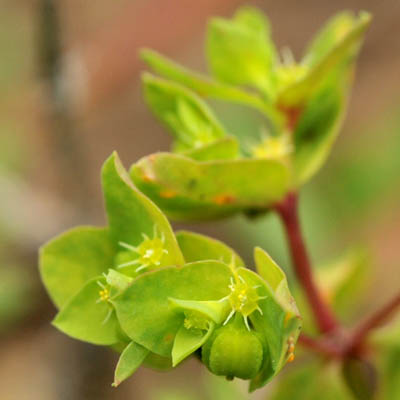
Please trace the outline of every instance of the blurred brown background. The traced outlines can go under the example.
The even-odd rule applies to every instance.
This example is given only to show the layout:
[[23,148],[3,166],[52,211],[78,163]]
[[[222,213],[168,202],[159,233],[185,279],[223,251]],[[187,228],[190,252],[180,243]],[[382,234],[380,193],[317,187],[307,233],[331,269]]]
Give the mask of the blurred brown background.
[[[322,262],[339,255],[354,244],[367,244],[373,257],[374,274],[367,300],[357,310],[356,318],[379,306],[400,286],[398,246],[400,231],[400,24],[400,2],[396,0],[317,0],[252,1],[226,0],[121,0],[92,2],[80,0],[0,0],[0,396],[1,400],[94,399],[184,399],[174,392],[194,393],[200,399],[214,399],[207,391],[207,372],[193,361],[167,375],[142,369],[128,382],[116,390],[111,388],[115,355],[108,351],[76,342],[57,332],[49,323],[55,312],[40,284],[37,269],[37,249],[43,242],[66,228],[80,224],[101,225],[105,223],[99,177],[101,165],[113,150],[117,150],[126,166],[148,153],[169,149],[169,137],[146,108],[141,95],[140,74],[144,67],[137,54],[141,47],[151,47],[197,70],[206,71],[203,48],[206,19],[213,15],[230,16],[238,5],[251,4],[264,9],[272,21],[274,37],[279,47],[289,45],[298,58],[307,42],[328,17],[343,9],[370,11],[375,16],[361,55],[348,114],[341,136],[327,165],[304,190],[302,208],[307,237],[315,262]],[[238,249],[250,263],[253,245],[260,245],[268,249],[284,268],[291,270],[279,225],[272,215],[253,222],[238,217],[228,220],[184,226],[223,239]],[[221,117],[229,124],[247,124],[246,114],[233,117],[226,109]]]

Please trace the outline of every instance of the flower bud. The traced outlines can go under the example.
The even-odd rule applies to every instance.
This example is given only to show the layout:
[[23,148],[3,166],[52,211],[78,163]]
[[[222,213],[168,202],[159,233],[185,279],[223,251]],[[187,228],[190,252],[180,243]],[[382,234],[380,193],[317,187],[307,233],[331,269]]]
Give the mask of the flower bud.
[[236,377],[243,379],[250,379],[256,376],[260,370],[263,362],[263,346],[258,334],[252,330],[249,331],[244,324],[242,316],[238,314],[234,321],[225,326],[223,326],[216,330],[213,335],[203,347],[202,352],[202,358],[203,362],[212,373],[232,379]]

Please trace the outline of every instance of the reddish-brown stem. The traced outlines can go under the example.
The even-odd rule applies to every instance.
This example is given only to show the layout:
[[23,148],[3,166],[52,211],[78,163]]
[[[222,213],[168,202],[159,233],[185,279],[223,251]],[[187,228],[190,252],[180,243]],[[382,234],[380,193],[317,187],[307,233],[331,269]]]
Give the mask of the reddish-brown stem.
[[298,216],[298,197],[296,193],[290,193],[284,201],[276,205],[276,209],[282,220],[287,236],[294,269],[297,277],[304,290],[312,310],[320,331],[324,333],[335,331],[338,326],[335,316],[323,299],[314,281],[309,258],[303,239]]
[[298,341],[302,346],[307,348],[315,352],[325,356],[329,358],[342,358],[343,353],[340,347],[323,339],[316,339],[302,333],[299,337]]
[[357,352],[362,345],[365,340],[370,332],[375,329],[382,325],[387,319],[391,317],[394,312],[400,307],[400,293],[396,295],[396,296],[380,309],[373,314],[358,326],[355,330],[350,342],[348,350],[349,353],[356,351]]

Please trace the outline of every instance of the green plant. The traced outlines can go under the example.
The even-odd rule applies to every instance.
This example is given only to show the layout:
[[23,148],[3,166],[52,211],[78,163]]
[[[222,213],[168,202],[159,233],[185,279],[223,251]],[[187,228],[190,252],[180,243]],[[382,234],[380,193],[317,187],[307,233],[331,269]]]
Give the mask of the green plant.
[[[250,391],[265,386],[294,356],[294,348],[302,326],[301,318],[284,273],[263,249],[256,248],[254,253],[256,272],[246,268],[239,255],[225,244],[205,236],[185,231],[174,233],[165,215],[173,219],[190,220],[211,219],[241,213],[252,216],[272,211],[279,215],[286,231],[298,284],[296,291],[305,325],[316,337],[300,335],[300,344],[334,362],[328,369],[315,360],[287,376],[291,386],[278,385],[272,398],[312,398],[319,395],[321,382],[325,382],[332,398],[372,398],[375,394],[375,368],[368,359],[366,341],[372,331],[400,305],[399,296],[347,336],[332,307],[343,309],[358,289],[365,267],[365,253],[356,251],[317,276],[313,273],[303,240],[297,211],[299,189],[323,166],[339,130],[346,105],[356,60],[370,17],[365,11],[358,16],[345,12],[331,19],[311,43],[301,61],[297,64],[288,50],[284,52],[282,61],[272,42],[268,20],[257,10],[246,7],[239,10],[232,19],[213,18],[209,24],[207,36],[207,54],[212,78],[192,72],[150,50],[142,51],[143,58],[157,75],[143,74],[144,95],[149,107],[174,136],[173,153],[155,153],[135,163],[128,174],[115,153],[105,162],[102,172],[102,182],[109,225],[105,228],[81,227],[70,230],[43,246],[40,252],[40,271],[49,295],[60,310],[53,323],[66,334],[93,344],[109,346],[121,353],[115,374],[114,386],[125,380],[142,364],[168,370],[194,353],[216,375],[250,380]],[[258,138],[240,140],[226,130],[204,99],[215,99],[252,108],[263,116],[263,127]],[[311,384],[291,394],[303,379]],[[328,302],[316,284],[316,280],[332,299]],[[342,385],[338,365],[348,389]]]

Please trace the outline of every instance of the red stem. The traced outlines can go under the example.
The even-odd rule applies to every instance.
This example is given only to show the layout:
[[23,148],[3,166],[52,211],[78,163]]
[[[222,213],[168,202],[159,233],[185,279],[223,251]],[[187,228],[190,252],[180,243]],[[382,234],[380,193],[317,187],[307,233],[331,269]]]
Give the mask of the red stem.
[[357,351],[362,345],[364,341],[370,332],[375,329],[382,325],[400,306],[400,292],[390,301],[383,307],[377,311],[367,319],[363,322],[356,328],[351,340],[348,351],[351,352]]
[[277,205],[276,209],[281,218],[285,229],[289,244],[292,260],[297,277],[303,288],[313,312],[320,331],[324,333],[332,332],[338,328],[338,324],[334,315],[323,299],[315,284],[312,273],[310,261],[308,255],[302,236],[298,214],[298,196],[294,193],[290,193],[283,202]]
[[304,347],[321,354],[326,356],[330,358],[342,358],[343,353],[339,347],[326,341],[313,338],[309,336],[302,333],[299,337],[298,342]]

